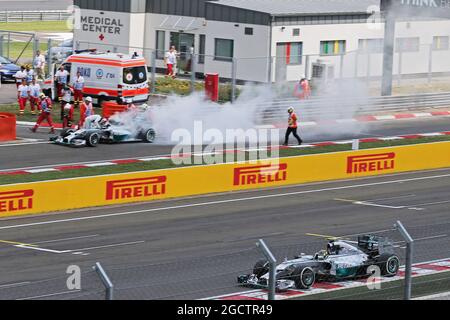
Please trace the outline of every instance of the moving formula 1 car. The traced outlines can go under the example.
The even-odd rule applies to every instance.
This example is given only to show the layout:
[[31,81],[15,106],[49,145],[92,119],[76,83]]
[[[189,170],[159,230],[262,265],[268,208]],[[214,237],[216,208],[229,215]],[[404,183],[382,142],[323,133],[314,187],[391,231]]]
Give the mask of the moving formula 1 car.
[[[373,274],[375,270],[380,270],[381,276],[394,276],[398,273],[400,261],[398,256],[394,254],[394,249],[392,243],[385,238],[369,235],[359,236],[357,246],[345,241],[330,241],[327,246],[327,250],[321,250],[313,256],[302,254],[291,260],[287,259],[276,267],[276,290],[281,291],[291,289],[308,289],[313,286],[316,281],[335,281],[347,279],[352,279],[360,277],[367,277]],[[253,269],[253,274],[238,276],[238,283],[243,285],[255,287],[267,288],[269,277],[269,262],[265,260],[260,260],[255,265]]]
[[60,136],[51,138],[50,140],[57,144],[75,147],[83,147],[85,146],[94,147],[101,143],[141,142],[153,143],[155,139],[156,133],[149,123],[142,118],[138,117],[134,118],[132,124],[126,125],[128,124],[115,120],[107,121],[98,116],[98,118],[90,124],[78,130],[68,129],[61,132]]

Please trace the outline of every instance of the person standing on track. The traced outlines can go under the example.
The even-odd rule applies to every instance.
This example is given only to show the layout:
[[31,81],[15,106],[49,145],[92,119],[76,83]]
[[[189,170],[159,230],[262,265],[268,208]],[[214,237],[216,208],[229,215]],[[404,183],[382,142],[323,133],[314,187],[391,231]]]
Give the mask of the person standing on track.
[[70,104],[72,100],[73,89],[68,86],[64,86],[62,90],[62,95],[60,99],[61,111],[61,120],[63,121],[65,117],[65,106],[66,104]]
[[41,92],[41,88],[39,84],[37,82],[36,78],[33,78],[32,82],[29,87],[30,89],[30,103],[32,115],[35,115],[35,111],[37,107],[38,111],[39,111],[39,99]]
[[19,115],[23,116],[25,111],[26,105],[28,100],[30,100],[30,88],[27,84],[27,80],[25,79],[26,78],[22,79],[22,84],[18,87],[17,92],[18,90],[18,100],[20,111],[19,110]]
[[64,99],[66,98],[63,98],[64,105],[63,110],[63,129],[70,128],[72,127],[74,111],[74,106],[72,105],[70,101],[65,101]]
[[30,85],[34,77],[34,69],[33,71],[29,65],[27,65],[25,70],[26,74],[27,85]]
[[43,121],[46,120],[50,126],[50,130],[49,134],[53,134],[56,132],[55,131],[51,114],[52,108],[52,102],[50,98],[48,97],[43,93],[41,93],[39,102],[40,104],[41,113],[35,125],[32,129],[29,129],[35,134],[37,130]]
[[80,109],[80,119],[78,125],[78,129],[81,129],[84,125],[85,122],[87,118],[93,115],[94,115],[94,110],[93,106],[92,99],[89,95],[88,97],[86,97],[84,102],[81,104]]
[[21,70],[18,71],[14,76],[14,77],[16,80],[16,85],[18,89],[21,84],[22,84],[22,80],[27,78],[27,74],[24,66],[21,66]]
[[74,97],[74,101],[75,107],[79,107],[79,106],[83,101],[83,91],[85,83],[85,80],[83,76],[82,78],[81,72],[77,72],[77,75],[74,82],[73,83]]
[[300,146],[303,142],[301,138],[300,138],[297,132],[298,128],[298,124],[297,123],[298,119],[292,107],[291,106],[288,110],[289,115],[288,126],[288,127],[285,138],[284,146],[288,146],[289,138],[292,133],[297,140]]
[[67,84],[69,74],[67,70],[66,71],[64,67],[62,64],[57,72],[56,71],[55,78],[55,82],[57,85],[57,95],[59,99],[59,101],[61,101],[63,94],[63,90]]

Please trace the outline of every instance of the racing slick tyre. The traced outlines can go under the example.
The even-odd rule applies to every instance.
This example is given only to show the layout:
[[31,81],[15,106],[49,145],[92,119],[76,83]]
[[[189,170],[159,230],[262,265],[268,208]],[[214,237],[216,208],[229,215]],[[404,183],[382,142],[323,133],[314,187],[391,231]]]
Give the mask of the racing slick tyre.
[[154,129],[150,129],[142,133],[142,140],[147,143],[153,143],[155,139],[156,134]]
[[382,277],[383,276],[390,277],[397,275],[399,269],[400,263],[399,256],[386,254],[387,255],[381,255],[379,259],[377,264],[380,268]]
[[269,272],[269,262],[266,260],[258,260],[253,269],[253,274],[257,276],[259,278]]
[[315,274],[313,270],[309,267],[298,267],[293,273],[293,279],[295,283],[296,288],[299,289],[308,289],[312,287],[314,285],[315,281]]
[[95,133],[90,133],[86,138],[86,142],[89,147],[96,147],[98,144],[100,140],[100,138],[99,134],[94,132]]

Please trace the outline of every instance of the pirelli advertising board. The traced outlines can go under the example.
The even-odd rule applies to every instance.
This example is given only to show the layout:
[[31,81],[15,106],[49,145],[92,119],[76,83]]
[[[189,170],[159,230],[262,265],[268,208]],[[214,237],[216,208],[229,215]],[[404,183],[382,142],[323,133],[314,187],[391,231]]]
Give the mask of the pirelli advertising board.
[[[450,167],[450,142],[436,143],[328,154],[324,154],[285,158],[273,163],[226,164],[218,165],[187,167],[174,169],[71,179],[45,182],[0,186],[0,217],[13,216],[129,203],[224,192],[272,187],[322,181],[354,178],[428,169]],[[58,197],[53,196],[58,191]]]

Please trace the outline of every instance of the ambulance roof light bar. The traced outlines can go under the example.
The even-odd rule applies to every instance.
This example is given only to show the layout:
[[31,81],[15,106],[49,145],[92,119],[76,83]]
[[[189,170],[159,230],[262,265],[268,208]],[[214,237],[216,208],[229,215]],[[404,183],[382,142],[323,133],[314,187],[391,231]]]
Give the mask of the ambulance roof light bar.
[[85,49],[83,50],[75,50],[76,55],[77,54],[86,53],[97,53],[97,49]]

